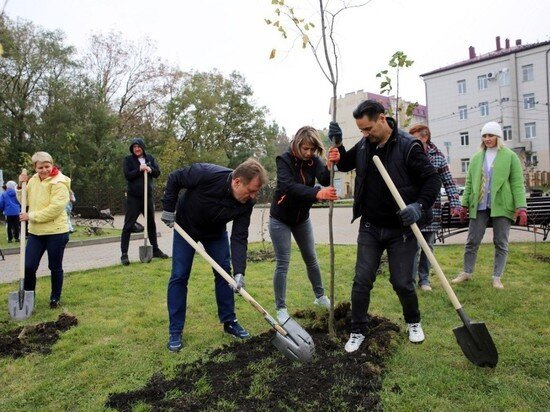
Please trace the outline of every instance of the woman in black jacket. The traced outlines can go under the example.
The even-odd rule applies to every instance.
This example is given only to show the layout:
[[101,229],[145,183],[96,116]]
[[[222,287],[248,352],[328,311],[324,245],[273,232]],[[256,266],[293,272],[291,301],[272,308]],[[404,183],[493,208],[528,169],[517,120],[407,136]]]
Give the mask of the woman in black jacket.
[[316,299],[314,303],[326,308],[330,307],[330,300],[325,295],[315,249],[312,226],[309,216],[309,211],[314,202],[324,200],[337,200],[336,188],[332,187],[321,188],[315,185],[316,179],[322,186],[328,186],[330,182],[330,171],[320,157],[324,155],[324,149],[318,133],[313,127],[307,126],[300,128],[291,142],[289,150],[276,158],[277,172],[277,185],[271,206],[270,213],[269,230],[276,258],[276,266],[274,276],[275,303],[279,322],[284,323],[289,317],[286,307],[286,282],[291,252],[291,233],[301,252]]

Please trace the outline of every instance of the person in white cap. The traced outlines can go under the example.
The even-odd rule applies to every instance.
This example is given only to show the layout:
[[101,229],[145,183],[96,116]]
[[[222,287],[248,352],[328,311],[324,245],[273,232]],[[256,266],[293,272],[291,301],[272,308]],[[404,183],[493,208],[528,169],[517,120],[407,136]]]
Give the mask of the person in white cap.
[[504,289],[501,279],[505,268],[508,252],[508,238],[511,225],[519,218],[519,225],[527,226],[527,214],[525,190],[521,162],[517,155],[502,142],[502,128],[497,122],[487,122],[481,130],[481,150],[472,157],[468,170],[460,215],[463,222],[469,214],[469,228],[463,261],[463,271],[451,282],[456,284],[472,279],[479,247],[490,219],[493,225],[493,242],[495,246],[495,251],[492,281],[493,288]]

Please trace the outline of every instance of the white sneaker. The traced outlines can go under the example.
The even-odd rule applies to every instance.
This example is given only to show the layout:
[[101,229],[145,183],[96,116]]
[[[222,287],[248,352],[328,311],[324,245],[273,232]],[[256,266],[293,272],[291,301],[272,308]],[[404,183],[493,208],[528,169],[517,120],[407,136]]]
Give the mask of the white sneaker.
[[349,353],[357,351],[362,343],[364,341],[365,337],[363,334],[359,333],[351,333],[350,338],[346,344],[345,347],[345,351]]
[[422,291],[432,291],[432,287],[430,285],[426,284],[422,285],[420,287]]
[[286,308],[280,308],[282,309],[277,309],[277,318],[280,325],[284,324],[290,317]]
[[330,299],[325,295],[315,299],[313,303],[327,309],[331,308],[330,307]]
[[420,343],[424,341],[425,340],[425,336],[420,323],[409,323],[407,327],[409,335],[409,338],[410,342],[415,343]]

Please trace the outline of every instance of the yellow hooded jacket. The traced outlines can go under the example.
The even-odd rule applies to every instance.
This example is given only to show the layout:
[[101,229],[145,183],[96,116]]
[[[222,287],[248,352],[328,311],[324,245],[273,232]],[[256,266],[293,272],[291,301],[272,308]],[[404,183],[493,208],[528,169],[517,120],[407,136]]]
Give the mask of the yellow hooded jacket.
[[[71,183],[71,179],[59,172],[55,176],[51,176],[41,181],[37,173],[27,182],[27,200],[29,220],[29,233],[36,235],[46,235],[66,233],[69,231],[67,220],[66,206],[69,201],[69,196]],[[18,190],[17,194],[20,201],[21,197],[21,190]]]

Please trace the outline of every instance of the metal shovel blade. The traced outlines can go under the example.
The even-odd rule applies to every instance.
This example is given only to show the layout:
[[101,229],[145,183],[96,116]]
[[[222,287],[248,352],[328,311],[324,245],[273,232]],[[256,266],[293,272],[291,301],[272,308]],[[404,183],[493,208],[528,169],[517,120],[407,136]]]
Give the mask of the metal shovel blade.
[[287,357],[292,360],[299,360],[305,362],[310,362],[315,351],[315,346],[313,340],[306,330],[304,329],[296,322],[290,318],[281,326],[288,335],[284,336],[277,331],[272,340],[273,345]]
[[139,257],[141,262],[144,263],[148,263],[152,260],[153,256],[153,247],[151,246],[140,246],[139,249]]
[[26,319],[30,317],[34,309],[34,305],[35,291],[29,291],[21,290],[19,291],[9,293],[8,298],[8,310],[11,317],[17,321],[21,321]]
[[463,326],[453,329],[456,338],[458,343],[467,359],[476,365],[482,367],[489,367],[494,368],[498,362],[498,352],[490,334],[485,324],[478,322],[470,322]]

